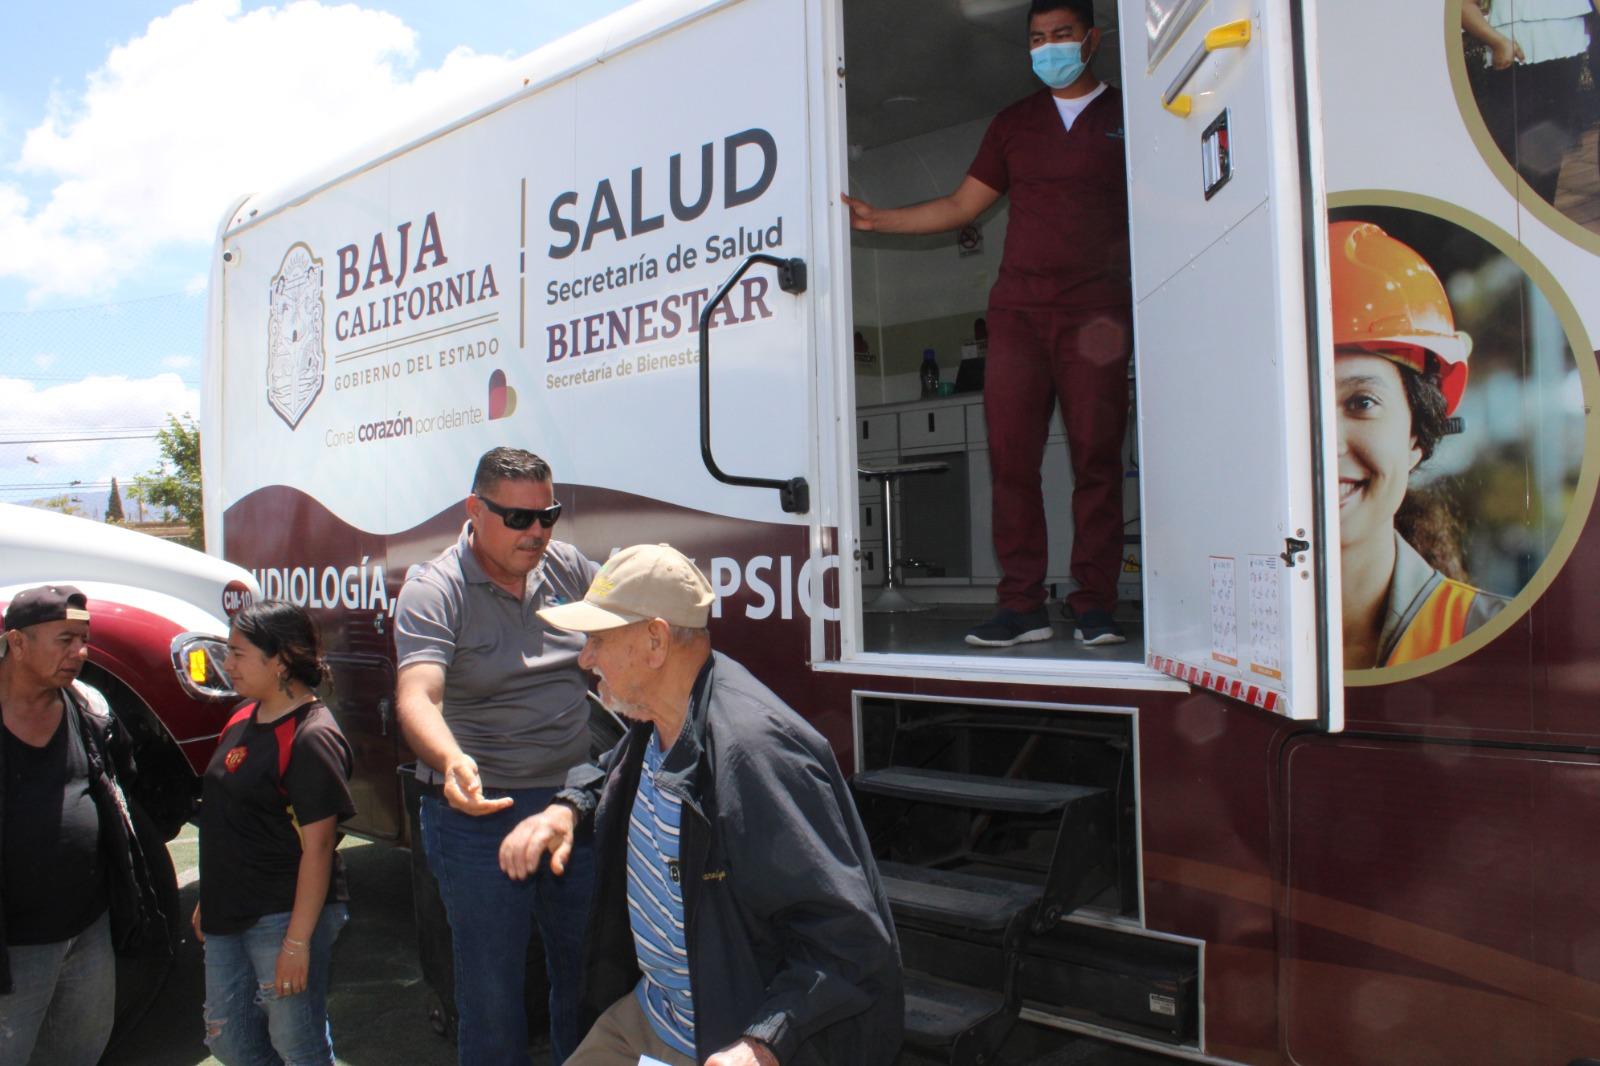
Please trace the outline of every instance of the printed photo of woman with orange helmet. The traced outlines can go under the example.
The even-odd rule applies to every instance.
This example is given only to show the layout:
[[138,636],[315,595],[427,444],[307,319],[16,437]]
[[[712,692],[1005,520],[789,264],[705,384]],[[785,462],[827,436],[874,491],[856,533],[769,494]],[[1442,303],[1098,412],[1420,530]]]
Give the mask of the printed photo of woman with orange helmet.
[[1371,222],[1341,221],[1329,225],[1329,246],[1333,308],[1345,666],[1356,669],[1395,665],[1431,655],[1478,628],[1504,608],[1506,600],[1467,583],[1453,521],[1441,501],[1409,491],[1412,471],[1432,457],[1441,439],[1461,428],[1455,414],[1467,385],[1471,338],[1458,329],[1442,282],[1424,257]]
[[[1446,665],[1514,624],[1561,563],[1586,513],[1593,486],[1582,475],[1589,429],[1585,391],[1594,377],[1594,355],[1575,309],[1550,276],[1510,235],[1452,205],[1409,195],[1373,204],[1334,194],[1328,232],[1336,412],[1344,661],[1351,682],[1380,684]],[[1574,352],[1588,362],[1581,372]]]

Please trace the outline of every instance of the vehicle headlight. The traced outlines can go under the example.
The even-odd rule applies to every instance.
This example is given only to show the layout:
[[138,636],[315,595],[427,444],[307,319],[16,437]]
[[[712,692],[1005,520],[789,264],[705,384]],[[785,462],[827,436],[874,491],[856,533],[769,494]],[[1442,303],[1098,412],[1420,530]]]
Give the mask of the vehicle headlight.
[[180,685],[187,693],[196,698],[209,701],[230,701],[238,697],[221,665],[226,654],[226,642],[219,637],[198,633],[183,633],[174,638],[171,645],[172,663]]

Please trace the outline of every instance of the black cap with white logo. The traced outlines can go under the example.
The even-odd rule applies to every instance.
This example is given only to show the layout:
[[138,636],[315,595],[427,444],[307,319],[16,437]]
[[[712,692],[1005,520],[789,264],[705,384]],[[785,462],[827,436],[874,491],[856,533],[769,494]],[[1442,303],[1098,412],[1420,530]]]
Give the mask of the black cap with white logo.
[[24,590],[12,599],[3,616],[3,630],[14,630],[54,621],[88,621],[90,617],[85,594],[75,587],[68,585],[48,585]]

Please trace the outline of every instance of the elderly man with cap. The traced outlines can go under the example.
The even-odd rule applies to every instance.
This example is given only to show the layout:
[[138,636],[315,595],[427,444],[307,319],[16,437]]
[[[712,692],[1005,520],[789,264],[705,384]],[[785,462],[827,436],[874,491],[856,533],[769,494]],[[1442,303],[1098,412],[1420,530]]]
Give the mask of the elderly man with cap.
[[599,676],[601,700],[632,722],[629,733],[597,765],[576,769],[550,808],[520,823],[501,845],[500,864],[513,879],[532,875],[548,852],[551,871],[563,871],[576,836],[592,827],[598,869],[585,949],[583,1016],[593,1024],[570,1066],[634,1066],[644,1055],[674,1066],[891,1062],[901,1043],[903,995],[894,926],[869,844],[831,750],[821,736],[739,664],[712,650],[706,627],[714,593],[694,563],[667,545],[640,545],[616,553],[597,574],[583,600],[539,612],[550,625],[588,635],[579,664]]
[[88,654],[89,616],[85,594],[70,586],[47,586],[20,591],[11,601],[3,617],[3,656],[0,660],[0,772],[3,776],[3,812],[0,822],[0,1032],[0,1066],[91,1066],[99,1059],[112,1029],[115,992],[115,966],[109,917],[114,871],[107,859],[122,827],[103,825],[97,792],[117,786],[108,779],[114,723],[97,692],[75,681]]

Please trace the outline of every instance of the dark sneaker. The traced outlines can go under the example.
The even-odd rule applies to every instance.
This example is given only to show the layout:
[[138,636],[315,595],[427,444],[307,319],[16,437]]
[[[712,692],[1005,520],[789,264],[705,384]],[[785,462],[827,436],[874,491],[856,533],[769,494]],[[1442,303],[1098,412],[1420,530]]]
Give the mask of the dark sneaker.
[[1089,610],[1078,614],[1076,619],[1075,638],[1087,646],[1097,646],[1122,643],[1126,640],[1125,634],[1107,610]]
[[1020,643],[1041,641],[1051,639],[1054,633],[1045,610],[1041,609],[1022,613],[1001,609],[988,621],[974,628],[966,634],[965,641],[970,645],[985,647],[1009,647]]

